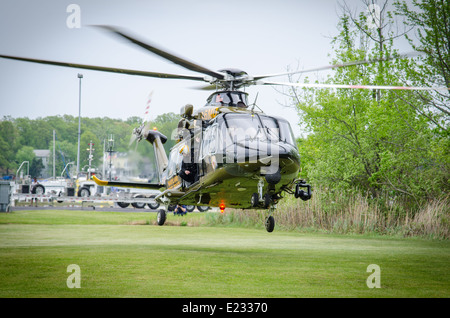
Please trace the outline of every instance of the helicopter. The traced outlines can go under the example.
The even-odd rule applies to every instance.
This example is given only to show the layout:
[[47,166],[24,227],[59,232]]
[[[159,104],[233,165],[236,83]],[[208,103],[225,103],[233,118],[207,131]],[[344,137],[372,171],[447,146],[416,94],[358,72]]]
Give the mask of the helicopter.
[[[179,79],[208,82],[202,89],[215,91],[207,98],[205,106],[194,111],[194,107],[188,103],[180,109],[180,119],[174,136],[178,141],[167,156],[163,145],[169,138],[145,123],[133,130],[134,139],[138,142],[146,139],[154,148],[159,179],[156,183],[107,181],[92,177],[99,186],[107,186],[160,190],[154,199],[162,208],[157,211],[157,225],[164,225],[169,207],[177,204],[218,207],[223,212],[225,208],[258,209],[269,211],[265,222],[266,231],[273,232],[275,225],[273,214],[278,203],[286,193],[306,201],[312,197],[311,185],[298,178],[300,167],[300,156],[292,130],[287,120],[279,116],[271,116],[264,113],[255,103],[249,105],[248,94],[242,89],[252,85],[276,85],[305,87],[363,89],[413,89],[424,90],[447,89],[431,87],[367,86],[329,84],[277,82],[264,80],[267,78],[377,62],[381,59],[358,61],[293,72],[252,76],[240,69],[228,68],[214,71],[187,60],[147,41],[143,41],[116,27],[110,26],[97,26],[186,69],[203,75],[184,75],[97,66],[2,55],[0,57],[29,62],[100,71],[167,79]],[[408,57],[408,54],[384,59]],[[189,179],[186,171],[190,172]]]

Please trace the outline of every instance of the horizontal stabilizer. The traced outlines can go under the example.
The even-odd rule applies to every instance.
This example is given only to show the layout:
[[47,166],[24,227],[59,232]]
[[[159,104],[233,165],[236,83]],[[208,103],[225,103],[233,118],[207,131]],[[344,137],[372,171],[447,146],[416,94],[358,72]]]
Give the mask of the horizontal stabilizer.
[[147,189],[158,190],[163,187],[165,186],[161,184],[142,183],[138,182],[127,182],[107,181],[102,180],[98,179],[95,175],[92,177],[96,184],[100,186],[121,187],[130,188]]

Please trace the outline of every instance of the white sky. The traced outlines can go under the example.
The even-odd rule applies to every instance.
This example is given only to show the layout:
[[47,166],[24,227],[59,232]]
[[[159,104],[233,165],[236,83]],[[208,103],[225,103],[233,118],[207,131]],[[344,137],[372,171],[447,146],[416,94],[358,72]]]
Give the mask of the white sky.
[[[337,1],[329,0],[164,0],[134,1],[43,0],[38,1],[10,0],[0,0],[0,54],[94,65],[171,73],[198,75],[105,32],[87,25],[103,24],[118,26],[143,39],[147,39],[187,59],[214,70],[230,67],[243,69],[251,75],[267,74],[284,72],[288,66],[304,68],[327,65],[331,59],[328,55],[333,53],[330,41],[337,33],[336,25],[341,11]],[[197,107],[203,106],[210,92],[190,89],[204,83],[193,81],[160,79],[83,70],[0,59],[0,116],[25,117],[33,118],[67,114],[78,117],[78,73],[82,73],[82,117],[108,117],[125,119],[131,116],[143,116],[149,92],[154,91],[151,106],[151,118],[166,112],[178,112],[183,105],[190,103]],[[255,86],[247,89],[251,103],[259,91],[258,104],[265,113],[282,116],[288,119],[296,135],[301,135],[296,110],[278,105],[286,98],[271,87]],[[81,7],[81,28],[68,28],[66,21],[70,14],[65,11],[72,2]],[[347,0],[348,6],[361,6],[360,0]],[[273,78],[280,81],[285,78]]]

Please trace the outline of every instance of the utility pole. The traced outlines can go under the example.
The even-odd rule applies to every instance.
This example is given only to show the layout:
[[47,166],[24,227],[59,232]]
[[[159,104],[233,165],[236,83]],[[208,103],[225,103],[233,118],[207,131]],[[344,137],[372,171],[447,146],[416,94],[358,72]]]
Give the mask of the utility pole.
[[78,179],[78,175],[80,170],[80,146],[81,126],[81,79],[83,78],[83,74],[79,73],[78,72],[79,84],[79,107],[78,134],[78,142],[77,161],[76,176]]
[[53,180],[56,180],[55,169],[55,161],[56,163],[55,156],[55,149],[56,145],[55,138],[55,130],[53,130]]
[[[106,154],[106,139],[104,139],[103,146],[103,157],[102,174],[102,178],[105,178],[106,176]],[[103,186],[103,194],[107,195],[107,187]]]
[[109,181],[111,181],[112,175],[111,177],[112,165],[112,161],[111,163],[112,158],[112,154],[114,151],[113,152],[114,142],[113,136],[112,133],[109,137],[108,142],[108,151],[107,151],[109,154]]

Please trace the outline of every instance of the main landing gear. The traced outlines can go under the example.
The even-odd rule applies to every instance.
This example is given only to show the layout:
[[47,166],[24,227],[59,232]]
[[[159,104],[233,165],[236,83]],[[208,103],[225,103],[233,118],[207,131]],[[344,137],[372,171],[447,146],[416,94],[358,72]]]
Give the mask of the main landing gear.
[[253,193],[251,197],[251,204],[253,208],[258,208],[258,207],[266,209],[270,207],[273,202],[274,204],[274,197],[270,192],[270,185],[269,188],[269,192],[264,194],[263,195],[264,182],[261,178],[258,183],[258,193]]
[[[274,183],[269,183],[268,188],[268,192],[264,194],[264,180],[260,179],[257,186],[258,192],[252,194],[251,199],[251,206],[254,208],[260,208],[269,209],[269,215],[266,219],[265,223],[265,227],[268,232],[274,231],[275,221],[272,214],[276,207],[277,202],[280,197],[275,193],[275,188]],[[287,189],[283,189],[290,194],[294,194],[295,198],[299,198],[305,201],[311,199],[311,186],[303,180],[295,180],[295,190]]]

